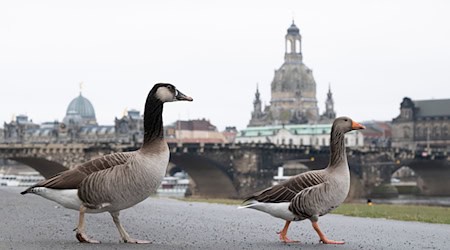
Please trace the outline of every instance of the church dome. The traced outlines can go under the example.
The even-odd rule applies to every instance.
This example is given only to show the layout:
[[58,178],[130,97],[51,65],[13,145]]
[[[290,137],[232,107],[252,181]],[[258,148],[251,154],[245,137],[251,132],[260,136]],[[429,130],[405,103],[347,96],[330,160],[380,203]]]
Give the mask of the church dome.
[[87,98],[83,97],[81,93],[80,94],[80,95],[72,100],[69,105],[66,112],[66,116],[73,116],[74,114],[78,114],[86,123],[91,124],[95,124],[96,120],[94,108],[90,101]]
[[287,31],[289,35],[290,34],[299,34],[299,32],[300,32],[298,27],[296,26],[294,22],[293,22],[291,26],[289,27]]

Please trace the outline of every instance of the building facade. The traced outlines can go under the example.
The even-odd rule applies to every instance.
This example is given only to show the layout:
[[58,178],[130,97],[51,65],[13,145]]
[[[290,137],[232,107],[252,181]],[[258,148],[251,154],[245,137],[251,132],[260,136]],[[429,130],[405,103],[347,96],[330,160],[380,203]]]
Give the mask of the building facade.
[[[143,117],[138,110],[131,109],[125,112],[121,118],[115,118],[114,125],[99,125],[96,120],[94,107],[91,102],[81,94],[72,100],[69,104],[65,115],[62,121],[45,122],[41,124],[35,124],[26,115],[20,115],[16,117],[9,123],[4,122],[4,128],[0,130],[0,143],[106,143],[114,143],[131,144],[136,146],[142,144],[144,135],[144,121]],[[165,138],[169,141],[187,143],[230,143],[235,137],[237,132],[234,127],[229,127],[223,132],[219,132],[215,126],[205,119],[196,119],[198,120],[179,121],[164,127]]]
[[368,147],[377,148],[390,148],[391,146],[392,132],[392,128],[391,121],[364,121],[365,130],[360,130],[364,137],[364,146]]
[[407,148],[414,150],[425,150],[447,151],[450,147],[450,99],[413,100],[406,96],[400,104],[400,114],[392,120],[392,147]]
[[[240,131],[237,136],[235,142],[238,143],[272,143],[278,145],[291,145],[321,147],[328,147],[330,140],[331,124],[294,124],[292,125],[280,125],[253,127],[248,127]],[[348,147],[358,147],[364,145],[364,135],[359,131],[351,131],[345,135],[345,142]]]
[[229,133],[219,132],[216,127],[208,120],[204,119],[198,119],[185,121],[181,120],[177,121],[170,125],[164,127],[166,141],[170,142],[189,143],[228,143]]
[[334,105],[332,98],[331,90],[329,90],[326,106],[326,112],[320,117],[316,96],[316,84],[311,70],[303,63],[302,44],[302,39],[299,28],[294,23],[289,27],[285,36],[285,49],[284,62],[280,68],[276,70],[271,85],[271,98],[270,105],[263,107],[260,97],[259,89],[257,88],[253,104],[253,110],[251,114],[251,119],[248,125],[249,127],[258,126],[293,124],[317,123],[325,120],[329,122],[335,118]]
[[94,107],[90,101],[86,98],[81,93],[71,101],[66,109],[66,113],[61,122],[57,121],[45,122],[41,124],[35,124],[25,115],[20,115],[16,117],[9,123],[5,122],[3,132],[3,142],[10,143],[65,143],[78,142],[82,143],[101,142],[109,142],[116,139],[114,126],[106,125],[98,125],[96,120]]

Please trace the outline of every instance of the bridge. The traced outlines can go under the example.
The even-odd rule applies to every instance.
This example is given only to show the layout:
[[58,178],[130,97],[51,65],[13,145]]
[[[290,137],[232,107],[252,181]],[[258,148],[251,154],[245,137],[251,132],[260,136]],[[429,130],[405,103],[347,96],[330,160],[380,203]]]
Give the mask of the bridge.
[[[329,148],[316,148],[292,145],[256,144],[236,144],[168,143],[171,151],[171,162],[177,167],[186,171],[195,183],[196,189],[194,194],[205,197],[241,198],[251,193],[271,185],[273,178],[277,172],[277,168],[287,162],[300,162],[311,170],[320,169],[326,167],[329,157]],[[422,180],[419,187],[423,195],[450,195],[450,189],[447,184],[450,174],[449,157],[445,154],[425,156],[419,153],[405,150],[383,148],[379,149],[347,149],[349,163],[352,181],[350,198],[367,197],[378,185],[389,183],[394,172],[403,166],[409,166]],[[136,150],[138,145],[105,143],[106,144],[0,144],[0,158],[13,160],[32,167],[46,178],[83,162],[108,153]]]

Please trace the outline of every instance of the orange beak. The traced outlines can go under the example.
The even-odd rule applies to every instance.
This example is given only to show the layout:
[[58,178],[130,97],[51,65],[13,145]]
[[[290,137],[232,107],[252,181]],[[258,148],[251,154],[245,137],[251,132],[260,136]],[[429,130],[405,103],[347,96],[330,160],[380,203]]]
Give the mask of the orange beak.
[[360,124],[361,123],[358,123],[354,121],[352,121],[352,129],[355,130],[365,129],[365,126]]

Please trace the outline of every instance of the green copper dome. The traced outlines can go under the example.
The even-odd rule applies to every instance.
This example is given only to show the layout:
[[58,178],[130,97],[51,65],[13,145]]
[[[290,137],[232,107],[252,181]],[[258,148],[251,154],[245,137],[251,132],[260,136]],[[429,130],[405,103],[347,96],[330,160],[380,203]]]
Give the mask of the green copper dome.
[[86,123],[91,124],[95,124],[96,120],[94,108],[90,101],[87,98],[83,97],[81,93],[80,94],[80,95],[72,100],[69,105],[66,112],[66,116],[69,116],[74,114],[78,114]]

